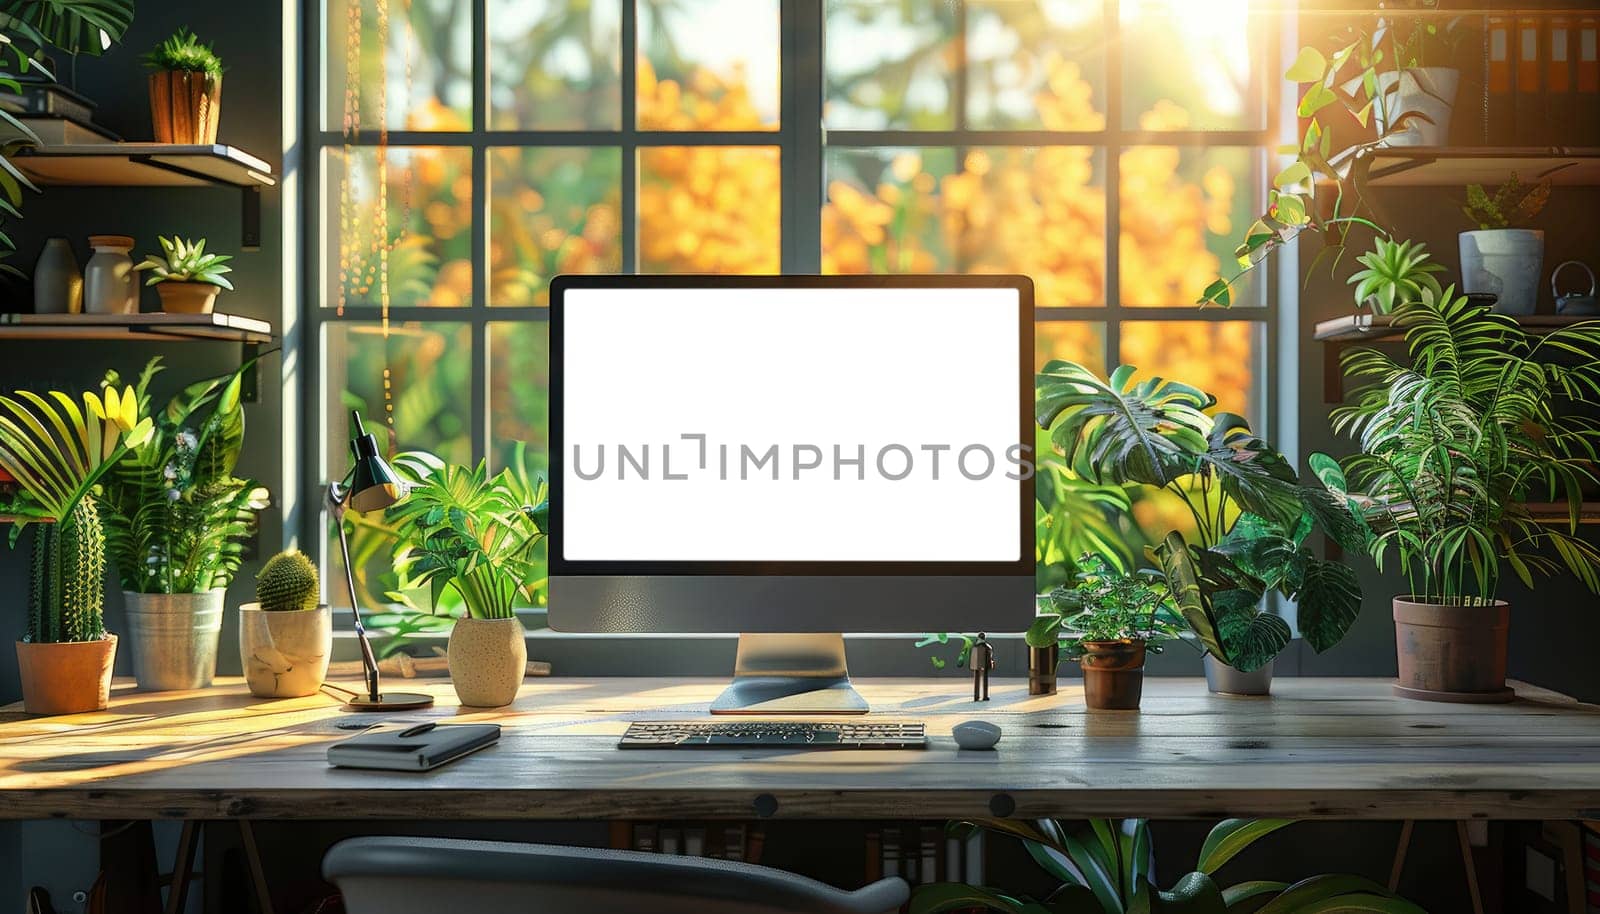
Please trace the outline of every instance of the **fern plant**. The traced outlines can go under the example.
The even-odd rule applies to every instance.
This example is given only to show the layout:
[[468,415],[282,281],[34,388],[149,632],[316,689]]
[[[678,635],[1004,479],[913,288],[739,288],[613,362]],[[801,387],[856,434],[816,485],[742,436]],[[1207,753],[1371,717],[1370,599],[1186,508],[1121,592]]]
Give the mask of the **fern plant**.
[[529,476],[518,464],[491,476],[484,461],[473,467],[449,464],[427,452],[411,452],[397,456],[392,464],[410,486],[407,497],[386,511],[384,519],[401,543],[394,562],[403,587],[427,587],[436,606],[447,589],[456,592],[471,617],[481,619],[512,619],[519,600],[531,601],[544,578],[538,547],[545,539],[548,516],[547,488],[543,480]]
[[[1313,470],[1358,513],[1363,525],[1363,545],[1382,569],[1386,555],[1395,555],[1416,599],[1449,606],[1493,603],[1505,567],[1531,588],[1534,575],[1569,571],[1592,592],[1600,593],[1600,549],[1577,535],[1584,490],[1600,485],[1595,469],[1600,429],[1593,416],[1600,402],[1600,322],[1584,322],[1535,338],[1511,318],[1474,304],[1451,288],[1396,311],[1395,326],[1404,328],[1409,358],[1403,362],[1371,347],[1352,349],[1342,357],[1345,375],[1360,382],[1350,403],[1333,412],[1333,426],[1358,441],[1361,452],[1341,463],[1325,455],[1312,455]],[[1530,500],[1563,502],[1569,509],[1565,524],[1540,523],[1527,509]]]
[[[156,418],[150,444],[104,479],[100,496],[105,515],[110,552],[124,590],[142,593],[199,593],[228,586],[240,566],[243,542],[254,529],[257,512],[268,506],[267,491],[253,481],[233,476],[245,438],[240,389],[244,372],[254,363],[251,359],[234,372],[192,384],[171,398]],[[148,363],[132,389],[142,409],[150,408],[149,384],[162,369],[159,356]],[[120,384],[119,375],[108,372],[105,385]]]
[[1278,914],[1324,914],[1328,912],[1367,912],[1371,914],[1424,914],[1422,909],[1367,879],[1351,875],[1315,875],[1296,882],[1246,881],[1224,888],[1218,884],[1217,871],[1245,849],[1294,822],[1280,819],[1226,819],[1214,826],[1203,843],[1194,869],[1165,891],[1156,882],[1155,849],[1147,819],[1091,820],[1075,830],[1053,818],[1030,821],[999,819],[953,823],[957,832],[977,829],[1018,840],[1055,887],[1043,901],[1011,891],[953,883],[936,883],[917,887],[908,905],[909,914],[944,914],[948,912],[984,910],[1015,914],[1133,914],[1137,912],[1182,912],[1186,914],[1229,914],[1256,910]]
[[180,28],[143,57],[146,67],[153,70],[201,73],[213,79],[220,79],[223,73],[223,66],[220,58],[215,54],[210,45],[203,44],[191,30]]
[[54,391],[45,396],[26,391],[0,397],[0,466],[17,481],[24,498],[12,507],[19,517],[8,538],[13,548],[24,526],[39,523],[30,571],[29,615],[25,640],[39,642],[95,640],[103,636],[103,589],[105,546],[101,520],[91,494],[96,484],[118,463],[147,445],[154,429],[150,418],[143,417],[132,388],[82,393],[82,410],[70,395]]
[[1081,365],[1060,360],[1048,362],[1036,380],[1036,418],[1073,475],[1092,483],[1164,489],[1179,497],[1194,521],[1194,543],[1179,531],[1170,531],[1152,553],[1164,574],[1175,605],[1204,648],[1225,663],[1247,672],[1265,665],[1286,646],[1292,634],[1285,620],[1263,609],[1263,598],[1271,591],[1298,602],[1301,633],[1317,652],[1326,651],[1343,638],[1359,612],[1362,594],[1352,569],[1316,557],[1305,543],[1317,526],[1341,543],[1359,542],[1359,529],[1348,508],[1326,490],[1302,485],[1284,457],[1252,432],[1242,416],[1214,411],[1215,399],[1198,388],[1161,378],[1138,379],[1134,367],[1120,366],[1106,382]]

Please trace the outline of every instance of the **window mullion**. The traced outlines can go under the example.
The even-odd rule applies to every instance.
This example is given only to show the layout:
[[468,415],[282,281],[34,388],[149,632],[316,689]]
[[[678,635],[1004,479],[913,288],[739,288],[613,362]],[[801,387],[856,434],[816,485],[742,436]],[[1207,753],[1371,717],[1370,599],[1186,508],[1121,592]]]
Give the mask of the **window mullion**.
[[821,271],[821,208],[823,204],[825,136],[822,126],[822,102],[824,91],[823,32],[823,4],[810,0],[782,0],[780,7],[781,44],[780,159],[782,193],[780,235],[782,270],[787,273],[815,273]]
[[1121,318],[1124,314],[1120,286],[1120,159],[1122,148],[1122,102],[1123,74],[1119,0],[1105,0],[1103,10],[1105,36],[1106,144],[1102,151],[1105,177],[1105,252],[1103,286],[1107,312],[1105,335],[1105,364],[1112,367],[1120,364]]
[[638,48],[636,0],[615,0],[622,3],[621,20],[620,153],[621,165],[620,212],[621,234],[621,273],[638,273],[638,252],[637,172],[638,158],[637,131],[637,60]]

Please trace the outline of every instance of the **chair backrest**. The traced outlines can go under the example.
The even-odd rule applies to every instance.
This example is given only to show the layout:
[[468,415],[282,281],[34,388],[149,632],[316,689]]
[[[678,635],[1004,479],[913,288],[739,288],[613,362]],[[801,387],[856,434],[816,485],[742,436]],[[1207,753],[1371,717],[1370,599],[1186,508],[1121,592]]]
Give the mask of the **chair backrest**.
[[331,848],[323,860],[323,875],[340,888],[348,914],[438,914],[442,911],[471,911],[477,914],[736,914],[888,914],[897,910],[910,896],[906,882],[891,876],[851,893],[772,868],[718,859],[589,848],[423,837],[361,837],[342,841]]

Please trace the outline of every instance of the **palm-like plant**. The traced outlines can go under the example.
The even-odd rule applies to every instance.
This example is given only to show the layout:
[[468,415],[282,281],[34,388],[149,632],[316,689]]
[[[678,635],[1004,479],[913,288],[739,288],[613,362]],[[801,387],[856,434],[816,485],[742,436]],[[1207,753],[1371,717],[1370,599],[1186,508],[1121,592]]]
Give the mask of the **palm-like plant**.
[[[192,384],[173,397],[155,420],[151,443],[104,478],[100,499],[105,509],[108,545],[124,590],[141,593],[199,593],[227,586],[240,566],[243,542],[254,528],[256,513],[267,506],[267,491],[255,482],[233,476],[243,446],[244,420],[241,396],[242,379],[253,360],[231,373]],[[151,359],[131,389],[142,409],[150,410],[149,383],[162,370],[159,358]],[[118,374],[108,372],[106,386],[121,383]]]
[[[1600,322],[1585,322],[1535,339],[1515,321],[1455,294],[1453,287],[1396,310],[1395,325],[1405,329],[1410,365],[1371,348],[1352,349],[1342,359],[1347,376],[1372,382],[1354,392],[1354,402],[1334,412],[1333,426],[1358,440],[1360,453],[1340,463],[1324,455],[1313,455],[1313,468],[1329,488],[1342,494],[1366,525],[1365,547],[1379,564],[1393,550],[1416,598],[1444,606],[1493,603],[1504,564],[1530,587],[1535,573],[1550,574],[1566,568],[1592,592],[1600,592],[1600,550],[1577,535],[1584,488],[1600,485],[1595,469],[1600,425],[1592,416],[1600,401]],[[1541,524],[1527,509],[1529,499],[1564,501],[1570,511],[1564,525]]]
[[931,914],[978,909],[1018,914],[1129,914],[1133,912],[1180,911],[1189,914],[1224,914],[1259,910],[1282,914],[1343,911],[1377,914],[1423,914],[1423,910],[1366,878],[1350,875],[1317,875],[1292,883],[1277,881],[1249,881],[1223,888],[1216,881],[1217,870],[1255,842],[1293,823],[1289,820],[1224,819],[1215,826],[1204,841],[1195,869],[1164,891],[1155,882],[1155,847],[1146,819],[1091,820],[1078,830],[1070,830],[1057,820],[1043,819],[1032,822],[1013,820],[979,820],[955,824],[958,829],[977,828],[1018,839],[1035,863],[1059,885],[1044,901],[997,889],[950,883],[929,884],[916,889],[909,906],[910,914]]
[[1195,387],[1160,378],[1138,379],[1132,366],[1118,367],[1107,382],[1074,362],[1050,361],[1036,379],[1036,417],[1075,476],[1099,484],[1147,486],[1175,493],[1193,518],[1195,543],[1173,530],[1155,551],[1176,605],[1204,647],[1221,661],[1247,672],[1265,664],[1286,646],[1292,634],[1283,619],[1262,610],[1263,596],[1272,590],[1298,602],[1301,632],[1316,651],[1326,650],[1343,638],[1360,609],[1360,592],[1354,573],[1345,566],[1317,558],[1305,544],[1310,532],[1319,525],[1339,542],[1359,542],[1359,529],[1347,508],[1325,490],[1300,485],[1293,468],[1238,415],[1213,411],[1216,399]]
[[397,456],[393,463],[410,487],[407,497],[385,512],[385,521],[402,543],[394,561],[403,586],[428,586],[436,605],[447,588],[459,594],[470,617],[481,619],[512,619],[518,598],[530,600],[544,578],[537,548],[546,535],[548,513],[547,488],[543,480],[532,477],[518,464],[490,477],[484,461],[473,467],[448,464],[433,454],[412,452]]
[[96,484],[120,461],[146,444],[152,433],[152,420],[143,417],[132,389],[107,388],[103,393],[83,392],[81,409],[69,395],[52,390],[47,397],[26,391],[0,397],[0,466],[16,480],[26,499],[14,509],[20,518],[9,536],[13,548],[24,524],[32,520],[44,525],[36,536],[27,640],[35,642],[96,640],[103,635],[103,579],[105,552],[102,523],[91,494]]
[[1374,240],[1374,249],[1358,257],[1358,261],[1364,268],[1351,276],[1346,283],[1355,286],[1354,297],[1357,307],[1370,306],[1374,314],[1390,314],[1398,304],[1421,301],[1425,291],[1438,296],[1441,289],[1432,274],[1443,271],[1443,265],[1429,262],[1431,256],[1422,242],[1396,241],[1380,236]]

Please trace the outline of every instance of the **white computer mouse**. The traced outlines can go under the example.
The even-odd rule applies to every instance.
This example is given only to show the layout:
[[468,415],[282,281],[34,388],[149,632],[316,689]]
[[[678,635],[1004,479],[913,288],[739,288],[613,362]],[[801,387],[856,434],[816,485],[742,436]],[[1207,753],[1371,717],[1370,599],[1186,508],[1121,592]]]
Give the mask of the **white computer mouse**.
[[992,750],[1001,738],[1001,728],[997,725],[983,720],[970,720],[956,724],[951,731],[959,748],[965,750]]

